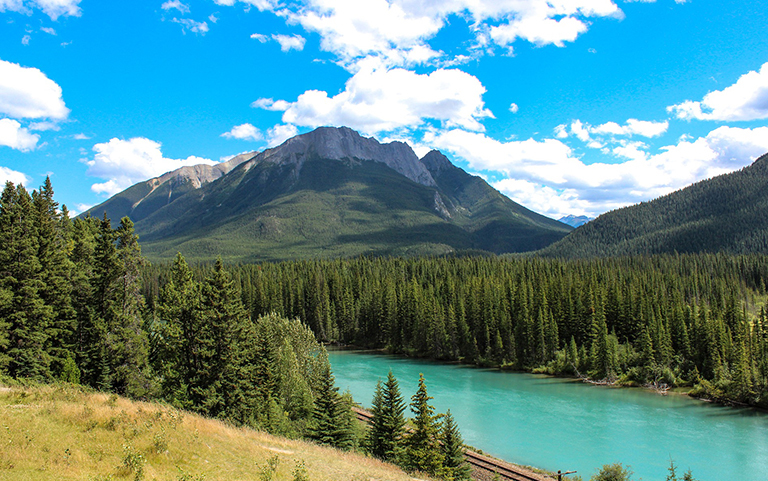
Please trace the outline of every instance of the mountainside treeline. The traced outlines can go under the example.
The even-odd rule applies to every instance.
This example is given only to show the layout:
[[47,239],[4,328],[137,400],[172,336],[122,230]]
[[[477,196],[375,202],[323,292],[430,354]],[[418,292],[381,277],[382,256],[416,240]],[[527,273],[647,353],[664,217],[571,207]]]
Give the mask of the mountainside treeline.
[[567,258],[578,258],[675,253],[693,253],[768,254],[768,218],[765,214],[768,209],[768,153],[741,170],[702,181],[654,200],[615,210],[602,215],[577,229],[563,239],[540,251],[542,255]]
[[[483,258],[361,259],[328,261],[300,261],[232,267],[232,273],[243,292],[243,303],[253,316],[271,312],[304,320],[321,340],[354,344],[431,358],[587,377],[639,385],[698,385],[694,392],[720,400],[766,405],[768,390],[768,323],[764,307],[768,262],[766,256],[680,255],[577,261],[565,261],[535,258],[505,260],[491,257]],[[153,299],[168,270],[161,266],[146,271],[146,296]]]

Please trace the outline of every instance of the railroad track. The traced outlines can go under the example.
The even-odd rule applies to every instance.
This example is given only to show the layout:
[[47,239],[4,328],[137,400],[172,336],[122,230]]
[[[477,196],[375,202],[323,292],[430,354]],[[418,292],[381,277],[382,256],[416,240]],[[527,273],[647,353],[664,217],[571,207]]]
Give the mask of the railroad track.
[[[550,481],[552,478],[539,475],[514,465],[465,449],[464,454],[466,460],[475,470],[491,476],[498,475],[502,480],[521,481]],[[353,406],[353,410],[358,420],[366,423],[370,423],[372,418],[371,414],[365,410]]]

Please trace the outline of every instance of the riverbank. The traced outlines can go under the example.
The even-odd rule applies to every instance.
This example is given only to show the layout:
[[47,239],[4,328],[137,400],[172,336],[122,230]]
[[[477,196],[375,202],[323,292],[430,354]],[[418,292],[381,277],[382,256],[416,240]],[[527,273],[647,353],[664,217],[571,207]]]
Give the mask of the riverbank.
[[638,479],[665,479],[670,458],[683,470],[692,469],[695,477],[702,481],[728,479],[744,481],[763,481],[768,478],[768,449],[763,441],[768,428],[768,416],[756,410],[724,407],[713,403],[704,403],[682,395],[658,395],[646,389],[617,389],[583,383],[578,380],[476,367],[388,355],[381,351],[361,353],[347,350],[328,352],[340,390],[349,390],[354,399],[369,407],[377,379],[384,379],[391,368],[399,381],[403,397],[408,400],[415,391],[419,373],[423,373],[435,409],[440,413],[450,409],[460,428],[466,444],[474,446],[492,456],[520,465],[537,466],[550,472],[575,470],[586,480],[603,465],[619,462],[632,466]]

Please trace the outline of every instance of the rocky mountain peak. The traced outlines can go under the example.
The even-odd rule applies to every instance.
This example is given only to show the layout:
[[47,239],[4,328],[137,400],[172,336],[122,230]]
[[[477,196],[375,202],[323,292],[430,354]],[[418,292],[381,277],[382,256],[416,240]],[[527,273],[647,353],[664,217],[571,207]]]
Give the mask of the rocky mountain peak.
[[258,156],[257,161],[268,161],[278,163],[301,163],[307,155],[314,154],[322,158],[334,160],[342,160],[349,159],[381,162],[415,182],[428,186],[436,186],[435,181],[428,170],[409,146],[402,142],[393,142],[382,144],[373,138],[364,137],[352,129],[345,127],[320,127],[311,132],[291,138],[276,148],[270,149]]
[[433,150],[428,153],[420,160],[430,172],[434,173],[444,171],[454,167],[450,160],[438,150]]

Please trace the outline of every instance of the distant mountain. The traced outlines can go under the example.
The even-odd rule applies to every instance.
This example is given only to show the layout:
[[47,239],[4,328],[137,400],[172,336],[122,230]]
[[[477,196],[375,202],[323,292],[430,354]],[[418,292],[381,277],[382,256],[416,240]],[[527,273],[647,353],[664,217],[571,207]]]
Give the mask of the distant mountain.
[[594,218],[586,216],[581,216],[567,215],[557,220],[572,227],[576,228],[594,219]]
[[768,153],[741,170],[702,181],[657,199],[607,213],[575,230],[565,238],[541,251],[542,255],[564,257],[588,257],[667,253],[723,252],[737,254],[761,253],[768,254]]
[[277,147],[260,153],[244,154],[220,165],[187,167],[135,185],[83,214],[101,217],[104,212],[116,223],[123,216],[132,217],[145,254],[154,259],[169,259],[180,250],[187,258],[205,260],[219,255],[231,261],[247,261],[350,256],[365,254],[441,254],[472,249],[499,253],[537,250],[562,238],[571,230],[568,226],[528,210],[499,193],[480,178],[469,175],[436,150],[419,159],[407,144],[400,142],[382,144],[371,138],[365,138],[349,128],[325,128],[292,138]]

